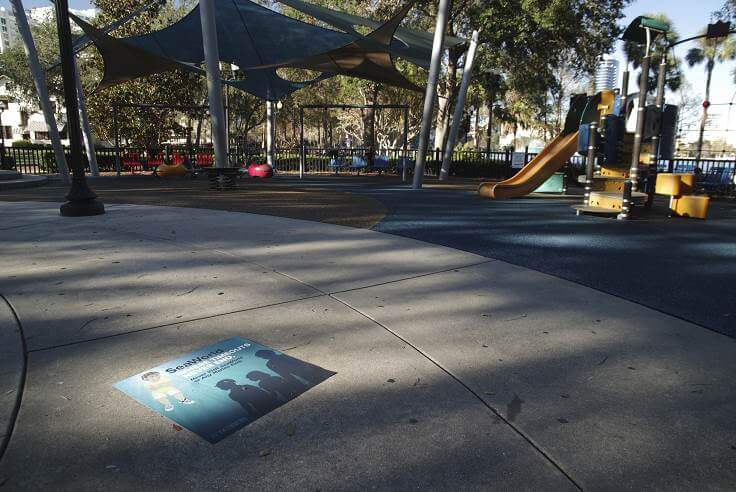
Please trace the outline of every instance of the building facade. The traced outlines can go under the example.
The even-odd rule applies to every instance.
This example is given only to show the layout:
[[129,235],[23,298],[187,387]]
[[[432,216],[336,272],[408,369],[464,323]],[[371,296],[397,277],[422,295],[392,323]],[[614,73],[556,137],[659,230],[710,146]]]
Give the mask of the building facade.
[[20,42],[20,38],[14,15],[4,7],[0,7],[0,53],[4,53],[9,48]]
[[[13,142],[22,141],[29,141],[35,144],[50,144],[49,130],[42,112],[36,99],[26,100],[18,91],[14,90],[13,81],[6,76],[0,76],[0,99],[4,104],[4,109],[0,113],[0,132],[6,145],[11,146]],[[4,52],[9,48],[22,43],[13,12],[4,7],[0,7],[0,53]],[[54,8],[50,6],[29,9],[26,14],[31,26],[42,23],[54,22],[55,18]],[[51,102],[59,130],[62,135],[62,143],[68,143],[64,138],[66,118],[65,108],[60,105],[54,96],[51,96]],[[95,16],[95,9],[86,10],[71,10],[82,18],[90,20]]]

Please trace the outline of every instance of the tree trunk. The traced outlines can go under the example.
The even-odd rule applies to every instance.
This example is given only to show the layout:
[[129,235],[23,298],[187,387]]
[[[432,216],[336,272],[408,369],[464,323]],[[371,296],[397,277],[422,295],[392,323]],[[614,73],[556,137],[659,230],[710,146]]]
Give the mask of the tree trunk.
[[487,137],[486,146],[486,151],[490,153],[492,145],[493,121],[493,110],[495,99],[495,91],[492,87],[489,91],[488,112],[488,122],[486,132],[486,139]]
[[200,114],[197,120],[196,137],[195,145],[197,148],[200,146],[201,140],[201,135],[203,116],[204,115]]
[[[440,84],[438,94],[438,110],[436,120],[435,143],[435,148],[445,148],[450,122],[450,112],[453,105],[457,98],[457,93],[459,88],[457,82],[457,68],[459,59],[462,53],[461,49],[451,49],[448,54],[447,77],[445,84]],[[454,35],[451,31],[448,35]]]
[[474,109],[475,113],[474,118],[474,147],[477,153],[480,149],[480,144],[479,123],[479,119],[480,109],[476,101],[474,105]]
[[324,146],[322,147],[327,148],[331,145],[329,145],[328,136],[329,138],[328,131],[328,111],[324,109],[322,117],[323,142]]
[[368,162],[372,168],[374,163],[376,140],[376,109],[375,107],[378,103],[378,99],[380,84],[375,83],[373,88],[372,99],[372,103],[373,107],[370,112],[371,116],[370,127],[370,135],[369,146],[370,150],[369,155]]
[[292,136],[293,142],[298,142],[297,131],[297,121],[298,119],[296,113],[296,109],[294,109],[292,116]]
[[712,73],[714,68],[715,62],[713,59],[709,59],[707,63],[707,76],[705,94],[705,98],[703,106],[703,115],[700,123],[699,136],[696,151],[696,163],[699,163],[701,159],[704,134],[708,113],[708,104],[704,104],[709,102],[709,97]]

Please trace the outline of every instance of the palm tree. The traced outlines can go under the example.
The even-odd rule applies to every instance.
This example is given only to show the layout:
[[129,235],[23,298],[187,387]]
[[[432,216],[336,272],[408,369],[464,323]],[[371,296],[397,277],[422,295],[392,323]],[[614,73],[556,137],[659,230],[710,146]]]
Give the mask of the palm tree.
[[705,96],[703,104],[703,111],[700,124],[699,135],[696,151],[696,162],[700,161],[701,157],[705,126],[707,121],[712,73],[717,62],[720,63],[736,58],[736,44],[731,38],[700,38],[698,41],[698,46],[690,49],[687,53],[685,59],[690,67],[704,63],[707,77],[706,79]]

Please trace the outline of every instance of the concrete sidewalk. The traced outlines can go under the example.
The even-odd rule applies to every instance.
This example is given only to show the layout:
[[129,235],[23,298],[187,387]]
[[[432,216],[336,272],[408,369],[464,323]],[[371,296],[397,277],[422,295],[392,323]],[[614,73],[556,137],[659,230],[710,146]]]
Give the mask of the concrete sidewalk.
[[[208,489],[506,488],[523,489],[715,489],[736,487],[736,341],[610,295],[506,263],[405,238],[360,229],[256,215],[181,208],[110,205],[105,216],[76,219],[60,218],[55,203],[0,203],[0,292],[17,311],[28,352],[27,372],[18,416],[0,467],[0,489],[142,489],[165,488]],[[114,389],[111,384],[166,360],[234,335],[248,338],[336,372],[335,376],[215,445],[183,430]],[[4,381],[21,381],[23,355],[17,343],[13,360],[22,361],[3,374]]]

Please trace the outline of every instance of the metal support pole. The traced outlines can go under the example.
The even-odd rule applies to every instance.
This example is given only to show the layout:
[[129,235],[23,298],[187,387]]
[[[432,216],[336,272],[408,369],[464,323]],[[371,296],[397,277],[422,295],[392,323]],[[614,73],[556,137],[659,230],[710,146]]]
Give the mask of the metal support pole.
[[228,166],[225,122],[219,66],[219,54],[217,42],[217,30],[214,4],[215,0],[199,0],[200,12],[207,81],[209,107],[211,122],[215,162],[215,167],[222,168]]
[[637,114],[636,127],[631,160],[630,165],[630,179],[632,183],[632,192],[636,192],[639,187],[639,166],[646,112],[646,100],[648,89],[648,79],[650,63],[651,58],[647,49],[646,56],[642,59]]
[[423,111],[413,182],[413,189],[419,189],[422,187],[426,158],[426,154],[429,144],[429,136],[431,128],[433,110],[435,97],[436,97],[439,74],[441,67],[441,60],[443,49],[443,44],[450,4],[451,0],[439,0],[438,11],[434,36],[432,54],[427,86],[425,94]]
[[306,156],[305,153],[304,130],[304,108],[300,106],[300,149],[299,172],[299,178],[303,180],[304,174]]
[[230,86],[226,84],[224,88],[224,109],[226,144],[226,150],[229,159],[230,153],[230,117],[229,94],[229,88]]
[[647,183],[646,190],[648,195],[645,207],[650,208],[653,201],[660,154],[660,149],[662,125],[662,117],[664,113],[664,97],[667,60],[666,49],[662,55],[658,71],[657,88],[655,103],[660,119],[659,118],[658,126],[652,138],[652,152],[650,156],[650,160],[647,177]]
[[586,160],[586,175],[584,191],[584,206],[590,206],[590,198],[592,190],[594,171],[596,156],[596,151],[597,129],[598,123],[594,121],[589,124],[587,153]]
[[39,100],[39,104],[45,119],[53,149],[58,169],[64,183],[69,184],[71,180],[54,113],[50,101],[44,72],[41,67],[33,38],[29,26],[23,5],[21,0],[10,0],[18,29],[24,48]]
[[78,94],[79,114],[82,130],[83,140],[91,174],[97,178],[99,175],[99,169],[96,157],[93,138],[86,108],[85,98],[77,64],[75,61],[75,73],[76,89]]
[[639,166],[645,119],[646,105],[646,98],[648,90],[648,75],[650,63],[649,47],[647,44],[646,56],[643,58],[641,66],[641,74],[639,84],[639,92],[635,135],[630,166],[629,179],[625,181],[622,202],[622,212],[618,215],[617,219],[628,219],[631,213],[633,192],[638,190]]
[[67,125],[73,173],[71,188],[67,196],[68,202],[60,206],[60,212],[62,216],[86,216],[103,214],[105,210],[102,202],[98,200],[96,195],[89,187],[86,180],[84,166],[82,160],[81,136],[75,75],[74,58],[67,0],[56,0],[56,19],[62,65],[62,73],[67,116]]
[[119,136],[118,117],[118,105],[114,103],[112,104],[113,111],[113,124],[114,128],[115,150],[115,159],[116,173],[119,178],[121,171],[120,146]]
[[626,107],[628,99],[628,95],[630,74],[628,69],[629,65],[627,58],[625,69],[622,76],[621,92],[620,103],[620,111],[619,115],[625,118],[627,117],[626,112]]
[[622,203],[622,208],[621,212],[617,217],[618,220],[629,219],[631,212],[632,181],[627,179],[624,183],[624,189]]
[[404,111],[404,125],[403,148],[402,175],[402,182],[406,182],[407,177],[408,155],[408,142],[409,120],[409,108],[405,106]]
[[367,161],[371,168],[374,164],[375,160],[375,145],[376,141],[375,134],[376,105],[375,96],[372,102],[371,114],[370,137],[371,138],[370,145],[370,153],[369,157]]
[[273,147],[274,133],[274,122],[273,101],[267,100],[266,103],[266,150],[267,164],[273,168],[274,164],[274,151]]
[[472,34],[471,41],[466,56],[464,69],[460,88],[453,117],[452,126],[444,153],[441,168],[439,175],[439,180],[444,181],[448,178],[450,164],[452,159],[461,122],[471,75],[473,67],[478,38],[478,31],[474,30]]

